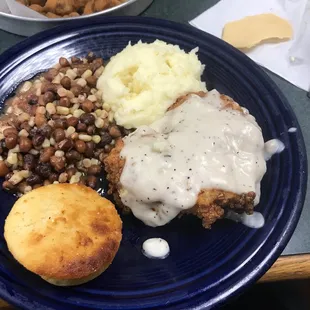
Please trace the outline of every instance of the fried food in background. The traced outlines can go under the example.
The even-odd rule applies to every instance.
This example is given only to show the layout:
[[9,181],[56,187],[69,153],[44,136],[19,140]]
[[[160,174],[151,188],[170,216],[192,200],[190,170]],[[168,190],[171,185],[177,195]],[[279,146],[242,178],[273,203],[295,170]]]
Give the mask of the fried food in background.
[[32,9],[50,18],[71,17],[76,17],[82,15],[86,15],[102,11],[115,6],[119,5],[126,0],[16,0],[20,3],[27,6]]
[[54,184],[34,190],[25,195],[16,202],[6,220],[4,230],[4,236],[10,251],[16,260],[29,270],[40,276],[49,283],[60,286],[69,286],[81,284],[90,281],[106,270],[112,262],[118,250],[122,236],[122,222],[113,204],[108,200],[102,197],[95,191],[83,185],[71,184]]

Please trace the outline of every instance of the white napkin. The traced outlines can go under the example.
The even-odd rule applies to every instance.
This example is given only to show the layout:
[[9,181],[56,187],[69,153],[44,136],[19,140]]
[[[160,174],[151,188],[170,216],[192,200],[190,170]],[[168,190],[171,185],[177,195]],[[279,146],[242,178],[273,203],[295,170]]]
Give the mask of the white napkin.
[[47,17],[19,3],[14,0],[0,0],[0,12],[10,13],[14,15],[19,16],[33,18],[47,19]]
[[198,28],[221,38],[223,28],[226,23],[231,21],[238,20],[247,16],[265,13],[273,13],[287,20],[292,24],[294,31],[294,35],[293,39],[287,42],[277,43],[266,43],[261,45],[246,53],[251,58],[256,62],[284,78],[301,89],[308,91],[310,87],[310,0],[222,0],[214,6],[200,15],[189,23]]
[[7,6],[6,1],[2,1],[0,0],[0,12],[9,13],[10,13],[9,7]]

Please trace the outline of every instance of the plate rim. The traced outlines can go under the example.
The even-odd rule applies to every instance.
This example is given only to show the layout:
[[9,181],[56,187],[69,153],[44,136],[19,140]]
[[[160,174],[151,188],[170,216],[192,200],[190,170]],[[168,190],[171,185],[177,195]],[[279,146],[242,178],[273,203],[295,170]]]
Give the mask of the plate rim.
[[[228,298],[239,295],[245,289],[257,280],[269,269],[279,256],[284,249],[291,237],[298,223],[303,207],[307,191],[308,165],[306,148],[304,138],[297,118],[293,110],[288,101],[274,81],[267,75],[261,67],[241,52],[219,39],[192,26],[179,23],[167,20],[150,17],[130,16],[118,17],[110,16],[108,17],[97,17],[92,20],[92,24],[110,24],[114,23],[151,24],[163,27],[176,29],[180,31],[184,30],[187,34],[195,34],[213,40],[218,40],[234,53],[238,53],[263,77],[264,84],[268,83],[280,100],[282,105],[286,108],[291,118],[295,121],[299,138],[299,145],[301,152],[299,155],[300,166],[304,172],[299,174],[300,187],[295,199],[291,212],[291,216],[283,228],[283,234],[277,238],[277,242],[272,251],[265,256],[265,257],[255,269],[243,279],[234,285],[232,285],[229,293],[225,291],[220,293],[212,305],[207,304],[208,301],[198,305],[194,309],[209,309],[209,306],[220,305],[226,302]],[[36,45],[49,42],[53,38],[57,37],[56,33],[60,34],[71,33],[76,28],[83,28],[88,25],[88,21],[79,19],[67,23],[39,33],[22,41],[3,52],[0,56],[0,75],[9,68],[4,65],[7,63],[12,64],[17,53],[20,58],[27,50],[31,49],[32,44]],[[12,304],[26,309],[30,309],[16,299],[9,296],[0,288],[0,296]]]

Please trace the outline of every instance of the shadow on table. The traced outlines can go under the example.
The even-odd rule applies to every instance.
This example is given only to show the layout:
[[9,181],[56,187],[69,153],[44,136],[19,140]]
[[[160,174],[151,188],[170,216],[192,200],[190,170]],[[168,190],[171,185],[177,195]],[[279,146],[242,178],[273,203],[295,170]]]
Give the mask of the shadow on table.
[[230,304],[220,308],[220,310],[262,310],[266,309],[279,310],[310,310],[310,280],[304,280],[302,281],[290,281],[258,284],[254,286],[245,293]]

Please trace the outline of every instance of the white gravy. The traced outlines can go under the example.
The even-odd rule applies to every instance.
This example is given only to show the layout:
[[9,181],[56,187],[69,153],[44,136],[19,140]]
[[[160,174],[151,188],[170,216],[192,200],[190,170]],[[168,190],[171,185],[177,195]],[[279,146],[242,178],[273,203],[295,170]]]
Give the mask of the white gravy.
[[297,129],[296,127],[292,127],[288,129],[288,132],[290,133],[294,133],[298,130]]
[[166,113],[164,117],[149,126],[142,126],[123,140],[125,144],[120,157],[127,159],[120,180],[122,187],[120,194],[123,204],[129,207],[135,216],[147,225],[155,227],[167,224],[181,212],[194,206],[199,193],[202,189],[215,188],[233,192],[238,194],[247,193],[252,191],[256,193],[256,203],[258,203],[260,195],[260,182],[266,171],[266,163],[264,158],[265,148],[261,130],[254,118],[245,109],[243,113],[230,109],[222,109],[223,103],[218,92],[214,90],[208,93],[207,97],[202,98],[194,94],[180,106]]
[[263,227],[265,222],[264,217],[260,212],[253,211],[255,212],[251,215],[245,214],[246,213],[238,214],[230,210],[228,210],[225,216],[225,218],[232,220],[236,222],[239,222],[246,226],[250,228],[255,228],[257,229]]
[[169,245],[166,240],[159,238],[150,238],[145,241],[142,246],[142,251],[145,256],[149,258],[162,259],[166,258],[169,255],[170,251]]
[[265,143],[264,151],[265,155],[265,160],[269,160],[274,154],[280,153],[285,149],[285,145],[279,140],[277,139],[273,139],[268,141]]

